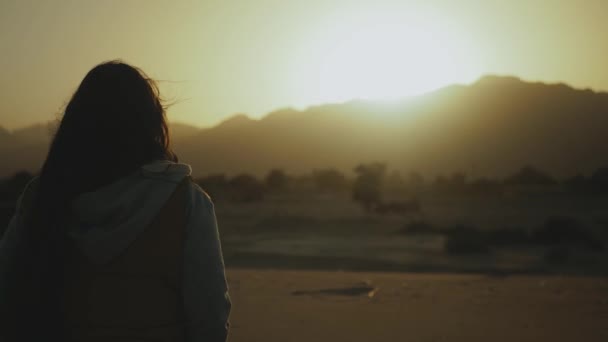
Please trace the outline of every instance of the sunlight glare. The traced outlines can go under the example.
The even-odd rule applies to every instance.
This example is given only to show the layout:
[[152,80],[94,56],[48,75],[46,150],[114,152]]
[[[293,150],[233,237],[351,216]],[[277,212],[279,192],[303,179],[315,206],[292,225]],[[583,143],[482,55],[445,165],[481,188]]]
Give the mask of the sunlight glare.
[[378,99],[395,98],[416,95],[456,82],[470,82],[481,74],[481,67],[475,58],[473,49],[463,36],[454,30],[448,30],[438,24],[432,27],[429,23],[414,20],[396,21],[385,20],[351,30],[349,35],[338,40],[323,58],[319,76],[319,95],[326,101],[343,101],[354,98],[367,99]]

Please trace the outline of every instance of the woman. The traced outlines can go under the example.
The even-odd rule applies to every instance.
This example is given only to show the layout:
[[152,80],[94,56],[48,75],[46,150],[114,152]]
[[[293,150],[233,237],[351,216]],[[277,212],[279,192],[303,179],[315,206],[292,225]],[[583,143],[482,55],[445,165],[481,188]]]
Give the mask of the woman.
[[87,74],[68,104],[39,176],[29,183],[19,200],[17,210],[0,245],[0,341],[226,341],[230,304],[213,204],[208,196],[190,180],[190,166],[179,163],[170,148],[169,133],[157,86],[140,70],[119,61],[99,64]]

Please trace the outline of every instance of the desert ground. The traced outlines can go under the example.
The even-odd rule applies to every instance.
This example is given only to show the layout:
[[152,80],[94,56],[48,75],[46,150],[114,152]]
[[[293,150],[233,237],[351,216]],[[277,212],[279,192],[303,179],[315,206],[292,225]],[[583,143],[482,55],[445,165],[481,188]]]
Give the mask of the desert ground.
[[429,341],[522,341],[608,341],[608,253],[605,249],[594,251],[567,244],[568,254],[556,260],[547,257],[556,246],[505,245],[493,247],[483,253],[449,253],[445,251],[446,234],[403,232],[407,222],[421,220],[441,228],[451,229],[459,224],[469,224],[484,232],[507,227],[521,227],[531,230],[543,225],[548,216],[567,216],[594,230],[604,242],[606,231],[606,198],[575,198],[567,196],[508,196],[493,198],[422,198],[422,212],[404,216],[384,216],[365,213],[345,195],[270,197],[259,203],[235,204],[218,201],[216,207],[225,253],[230,289],[233,302],[231,341],[349,341]]
[[417,273],[335,272],[246,269],[228,269],[228,276],[233,305],[230,341],[266,341],[271,342],[308,341],[420,341],[510,341],[552,341],[608,341],[608,278],[567,276],[497,276],[437,273]]
[[[268,196],[262,201],[251,203],[216,202],[217,217],[227,266],[238,268],[309,269],[323,270],[380,271],[453,273],[512,274],[608,275],[608,248],[590,248],[576,241],[579,233],[591,232],[599,244],[608,245],[608,215],[605,209],[608,204],[608,197],[586,197],[534,195],[529,194],[491,197],[459,196],[429,196],[420,198],[422,210],[404,215],[380,215],[363,211],[357,203],[353,202],[348,193],[340,194],[315,194]],[[499,235],[499,244],[479,240],[476,236],[464,236],[459,240],[464,250],[453,253],[446,249],[450,233],[461,226],[469,227],[479,232],[494,232],[506,229],[515,229],[531,233],[545,227],[563,235],[563,240],[544,243],[524,243],[509,240]],[[430,227],[419,231],[408,231],[409,224],[420,222]],[[558,218],[557,224],[550,224],[552,218]]]
[[362,341],[456,341],[507,341],[511,342],[608,341],[608,197],[544,192],[505,193],[498,195],[454,195],[423,193],[417,197],[421,207],[419,211],[386,215],[363,210],[348,191],[333,193],[296,189],[282,193],[268,194],[262,199],[244,202],[214,198],[233,306],[230,341],[274,342],[309,341],[353,342]]

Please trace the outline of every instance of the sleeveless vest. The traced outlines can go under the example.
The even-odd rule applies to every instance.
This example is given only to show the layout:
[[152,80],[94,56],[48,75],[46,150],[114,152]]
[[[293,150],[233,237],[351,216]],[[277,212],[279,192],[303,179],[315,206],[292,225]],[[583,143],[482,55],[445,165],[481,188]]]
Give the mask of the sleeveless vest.
[[190,181],[188,177],[181,182],[152,222],[124,252],[107,264],[101,265],[92,264],[74,246],[66,274],[66,286],[65,301],[67,330],[75,342],[116,342],[155,341],[164,342],[184,340],[184,325],[181,289],[181,271],[183,267],[183,256],[182,251],[186,222],[185,202],[187,186]]

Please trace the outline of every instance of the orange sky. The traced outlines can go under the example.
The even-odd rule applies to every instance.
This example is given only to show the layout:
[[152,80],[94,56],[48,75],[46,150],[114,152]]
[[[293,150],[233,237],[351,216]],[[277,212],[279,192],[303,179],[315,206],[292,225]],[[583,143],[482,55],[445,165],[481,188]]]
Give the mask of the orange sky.
[[509,1],[391,1],[383,0],[341,1],[324,0],[167,1],[41,1],[3,0],[0,4],[0,76],[0,125],[11,129],[53,118],[87,71],[101,61],[118,58],[141,67],[155,78],[162,80],[161,88],[168,99],[178,102],[169,110],[171,120],[209,126],[237,112],[258,116],[277,108],[289,106],[301,107],[322,102],[341,101],[351,97],[408,96],[454,82],[467,83],[486,73],[511,74],[530,80],[565,82],[577,87],[608,90],[608,1],[513,0]]

